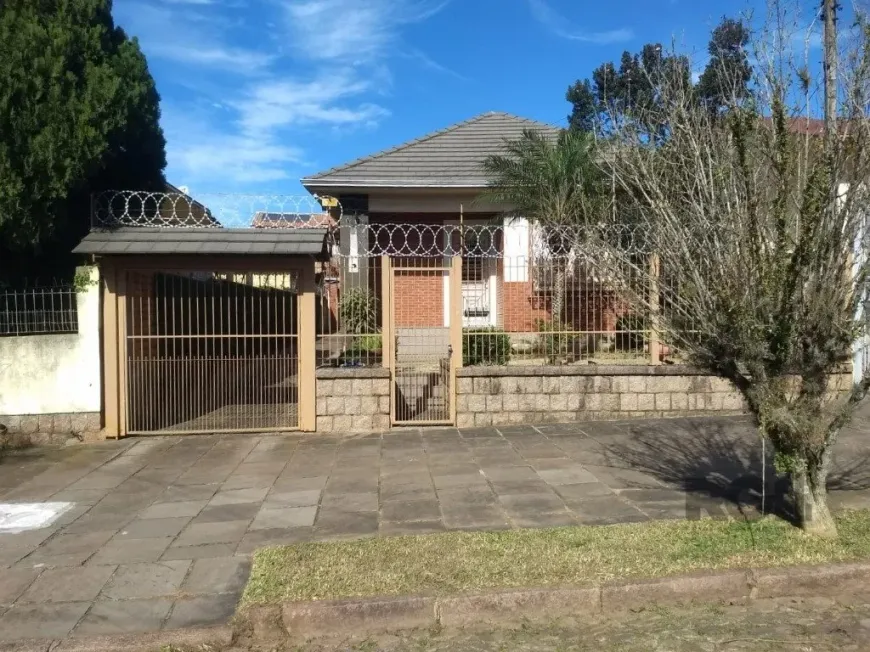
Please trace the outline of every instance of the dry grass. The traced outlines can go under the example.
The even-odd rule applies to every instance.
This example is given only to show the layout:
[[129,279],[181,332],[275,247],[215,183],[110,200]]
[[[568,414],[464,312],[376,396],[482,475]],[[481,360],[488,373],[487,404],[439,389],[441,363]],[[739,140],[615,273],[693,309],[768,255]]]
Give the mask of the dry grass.
[[718,521],[670,521],[600,527],[579,527],[491,532],[453,532],[441,534],[302,544],[262,549],[255,554],[252,573],[242,600],[243,605],[370,596],[410,594],[442,595],[489,589],[531,586],[588,585],[618,578],[643,578],[665,576],[700,570],[824,563],[870,558],[870,511],[843,512],[838,518],[840,538],[832,541],[808,536],[782,520],[770,517],[754,522]]

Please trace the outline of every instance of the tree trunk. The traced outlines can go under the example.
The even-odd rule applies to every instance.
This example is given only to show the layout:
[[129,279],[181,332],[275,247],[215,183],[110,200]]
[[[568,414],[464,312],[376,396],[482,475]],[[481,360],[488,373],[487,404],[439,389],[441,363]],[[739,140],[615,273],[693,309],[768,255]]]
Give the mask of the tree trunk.
[[798,523],[803,530],[809,533],[834,539],[837,535],[837,528],[827,503],[827,496],[826,485],[829,463],[826,454],[821,464],[811,465],[807,462],[802,463],[791,473],[792,493]]
[[567,334],[563,333],[563,326],[562,315],[564,308],[565,282],[565,269],[561,263],[557,263],[555,273],[553,287],[553,295],[551,304],[552,314],[553,343],[550,364],[554,364],[561,358],[565,351],[568,338]]

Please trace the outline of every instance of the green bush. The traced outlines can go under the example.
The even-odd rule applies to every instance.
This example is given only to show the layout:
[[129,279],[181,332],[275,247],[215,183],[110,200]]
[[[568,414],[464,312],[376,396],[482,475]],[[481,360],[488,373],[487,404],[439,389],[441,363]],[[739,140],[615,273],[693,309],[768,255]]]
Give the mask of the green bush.
[[538,350],[545,355],[548,361],[552,364],[559,358],[577,353],[577,349],[580,342],[580,336],[573,332],[571,325],[555,323],[548,320],[539,319],[535,321],[536,330],[540,333],[538,337]]
[[366,288],[350,288],[344,292],[339,302],[339,317],[341,325],[347,333],[373,333],[378,331],[378,305],[377,300]]
[[510,359],[511,351],[510,336],[493,328],[473,328],[463,330],[463,366],[495,365],[506,365]]
[[645,341],[646,321],[644,317],[635,313],[629,313],[618,318],[616,325],[616,349],[624,351],[638,351],[643,349],[645,345]]

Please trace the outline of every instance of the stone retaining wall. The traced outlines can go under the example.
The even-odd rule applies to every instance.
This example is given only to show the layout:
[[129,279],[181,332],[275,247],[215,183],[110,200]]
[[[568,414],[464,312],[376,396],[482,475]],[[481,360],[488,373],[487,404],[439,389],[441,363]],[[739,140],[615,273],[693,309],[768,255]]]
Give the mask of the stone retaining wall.
[[[740,414],[746,411],[742,396],[728,381],[682,366],[609,366],[597,365],[588,367],[471,367],[458,370],[457,389],[457,427],[464,427],[592,420]],[[838,376],[838,389],[848,389],[852,381],[850,373]]]
[[32,443],[40,444],[56,442],[60,443],[71,436],[89,441],[98,439],[101,428],[101,412],[77,412],[75,413],[41,414],[37,415],[0,415],[0,425],[5,426],[9,434],[16,435],[26,435]]
[[317,414],[317,433],[337,433],[373,432],[383,431],[390,429],[390,377],[388,369],[378,368],[326,368],[317,370],[316,410]]

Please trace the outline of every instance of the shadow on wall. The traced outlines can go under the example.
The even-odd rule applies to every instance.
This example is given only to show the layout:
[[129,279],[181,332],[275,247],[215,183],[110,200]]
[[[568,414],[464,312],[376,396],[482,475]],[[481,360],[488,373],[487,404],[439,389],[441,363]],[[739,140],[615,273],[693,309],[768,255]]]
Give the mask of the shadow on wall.
[[[688,493],[687,518],[701,518],[701,509],[753,517],[764,511],[794,522],[794,513],[789,493],[790,485],[787,478],[775,472],[772,447],[766,446],[766,461],[762,457],[762,443],[748,418],[721,420],[698,418],[619,425],[632,436],[603,446],[609,466],[635,469],[653,476],[660,481]],[[870,450],[846,452],[842,445],[835,452],[833,467],[828,482],[829,492],[849,492],[870,489]],[[762,469],[766,482],[762,483]]]

